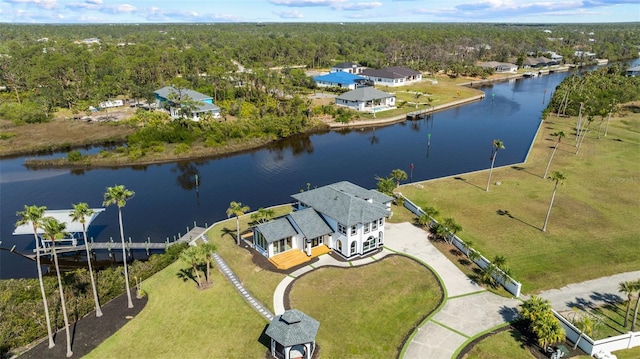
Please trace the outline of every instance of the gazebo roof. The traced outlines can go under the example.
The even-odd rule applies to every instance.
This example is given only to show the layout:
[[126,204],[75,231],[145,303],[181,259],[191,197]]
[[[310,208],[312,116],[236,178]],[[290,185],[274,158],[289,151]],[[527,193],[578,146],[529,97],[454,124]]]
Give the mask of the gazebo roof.
[[276,316],[269,325],[265,333],[271,338],[282,345],[286,347],[314,342],[320,323],[316,320],[302,312],[296,309],[286,310],[282,315]]

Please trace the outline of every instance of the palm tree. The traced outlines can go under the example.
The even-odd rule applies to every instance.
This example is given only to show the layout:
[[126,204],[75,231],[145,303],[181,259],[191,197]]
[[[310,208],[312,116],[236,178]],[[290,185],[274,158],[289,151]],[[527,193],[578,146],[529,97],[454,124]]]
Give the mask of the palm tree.
[[65,234],[66,224],[62,223],[51,217],[46,217],[41,224],[45,237],[51,240],[51,246],[52,256],[54,260],[54,265],[56,269],[60,298],[64,321],[67,344],[67,351],[66,356],[70,357],[74,354],[71,350],[71,341],[69,327],[69,322],[67,312],[59,265],[55,246],[56,240],[63,238]]
[[393,178],[389,177],[389,178],[376,177],[377,183],[377,190],[382,193],[388,195],[392,197],[394,197],[393,191],[396,186],[396,183],[395,183]]
[[566,136],[564,132],[563,131],[559,131],[554,134],[554,135],[558,137],[558,139],[554,147],[554,149],[548,162],[548,164],[545,170],[545,174],[541,177],[546,179],[548,171],[550,167],[551,162],[562,139]]
[[449,238],[449,243],[453,243],[453,238],[456,234],[462,230],[462,226],[456,222],[453,218],[446,218],[443,220],[443,224],[451,234],[447,237]]
[[236,216],[236,230],[237,234],[236,239],[236,245],[240,245],[239,219],[239,217],[251,209],[247,206],[245,206],[240,202],[231,201],[229,207],[226,212],[228,218],[232,216]]
[[561,185],[566,178],[563,173],[555,170],[549,178],[551,180],[555,182],[554,188],[550,203],[546,217],[544,223],[542,230],[545,233],[546,229],[550,215],[555,196],[557,189],[557,188],[559,184]]
[[634,283],[631,281],[626,281],[624,282],[620,282],[619,285],[619,291],[627,295],[627,308],[624,322],[623,327],[626,328],[628,323],[628,318],[630,313],[632,300],[633,299],[633,295],[635,291],[634,287]]
[[203,254],[205,259],[206,265],[206,282],[207,286],[211,284],[211,278],[210,274],[211,260],[213,253],[217,251],[217,247],[214,243],[208,242],[206,242],[201,244],[200,243],[199,247]]
[[491,179],[491,176],[495,161],[498,151],[505,148],[504,144],[501,140],[497,139],[498,140],[493,140],[492,144],[492,148],[491,165],[486,188],[486,192],[488,192]]
[[418,222],[420,224],[424,226],[431,225],[431,224],[435,218],[439,213],[439,211],[433,207],[429,206],[422,209],[423,214],[419,217]]
[[[579,336],[574,344],[573,349],[576,349],[583,335],[584,334],[588,335],[592,335],[595,325],[594,320],[588,315],[583,315],[580,319],[576,320],[573,324],[580,330]],[[577,310],[575,307],[572,309]]]
[[407,173],[404,171],[400,169],[395,169],[391,171],[390,177],[394,179],[396,182],[396,187],[399,187],[402,180],[406,180],[407,178]]
[[538,338],[538,344],[546,351],[549,344],[558,342],[563,340],[567,337],[564,330],[555,316],[549,311],[544,314],[535,324],[532,330]]
[[251,215],[251,220],[255,222],[256,223],[264,223],[268,221],[275,216],[275,213],[273,209],[265,209],[261,207],[257,211],[252,214]]
[[182,252],[180,256],[183,260],[187,262],[191,265],[196,277],[196,282],[199,289],[203,289],[202,281],[197,267],[201,260],[202,254],[198,247],[191,246]]
[[636,280],[638,281],[633,282],[633,288],[638,291],[638,293],[632,321],[631,326],[631,331],[635,331],[635,327],[639,309],[640,307],[640,280]]
[[91,256],[89,249],[89,244],[87,239],[86,222],[86,218],[92,216],[94,212],[92,209],[90,209],[87,203],[81,202],[73,205],[74,208],[70,215],[73,222],[79,222],[82,224],[83,236],[84,240],[88,266],[92,287],[93,294],[95,303],[96,317],[101,317],[103,314],[101,310],[94,277],[92,269]]
[[520,305],[519,314],[520,318],[528,321],[530,325],[538,320],[543,314],[543,313],[551,310],[551,306],[549,301],[541,297],[532,294],[531,298],[525,301]]
[[17,216],[21,218],[16,222],[16,226],[26,224],[30,224],[32,225],[36,248],[36,260],[39,283],[44,307],[49,343],[48,347],[52,349],[55,345],[53,338],[46,294],[43,281],[40,254],[41,254],[40,247],[40,241],[38,235],[38,227],[40,227],[42,223],[43,217],[46,207],[33,205],[30,206],[24,205],[24,211],[17,212]]
[[118,208],[119,224],[120,233],[122,248],[122,255],[124,270],[126,289],[128,301],[128,308],[132,308],[134,307],[132,302],[129,281],[124,237],[122,215],[122,209],[126,204],[127,201],[132,198],[135,194],[133,191],[126,189],[124,185],[118,185],[111,187],[107,187],[104,197],[103,205],[108,206],[112,204],[116,204]]

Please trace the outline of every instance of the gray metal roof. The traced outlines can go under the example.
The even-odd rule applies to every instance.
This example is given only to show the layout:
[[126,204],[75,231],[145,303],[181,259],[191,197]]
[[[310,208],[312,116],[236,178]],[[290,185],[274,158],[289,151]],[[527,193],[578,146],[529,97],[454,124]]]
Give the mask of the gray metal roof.
[[378,90],[372,87],[363,87],[350,91],[349,91],[337,97],[339,99],[349,101],[361,101],[361,102],[387,98],[394,97],[394,95]]
[[333,232],[333,231],[317,212],[312,208],[308,208],[301,210],[292,212],[289,215],[294,222],[299,228],[303,235],[308,239],[319,237]]
[[296,235],[298,233],[296,231],[289,221],[287,217],[281,217],[270,221],[256,226],[256,230],[260,232],[268,243],[272,243],[281,239],[292,236]]
[[[354,184],[345,181],[334,184],[325,186],[308,191],[292,195],[293,198],[314,209],[319,212],[332,218],[345,225],[350,226],[362,223],[370,222],[391,215],[385,204],[389,197],[380,193],[375,195],[374,190],[369,191]],[[380,199],[385,201],[378,201]]]
[[332,68],[349,68],[360,67],[360,65],[356,63],[350,62],[342,62],[333,66]]
[[286,347],[314,342],[320,323],[315,319],[296,309],[286,310],[282,315],[275,316],[264,333],[277,342]]
[[166,86],[156,91],[153,93],[165,99],[169,98],[170,94],[181,94],[182,97],[187,96],[193,100],[202,101],[212,99],[212,97],[198,92],[193,90],[187,89],[181,89],[179,90],[171,86]]

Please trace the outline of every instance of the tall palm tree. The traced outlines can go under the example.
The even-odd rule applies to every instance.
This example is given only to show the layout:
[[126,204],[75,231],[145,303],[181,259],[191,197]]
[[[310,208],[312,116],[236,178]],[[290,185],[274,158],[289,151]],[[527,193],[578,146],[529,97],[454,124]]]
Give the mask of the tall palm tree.
[[422,209],[424,213],[419,217],[418,222],[420,224],[424,226],[430,226],[432,222],[439,213],[439,211],[433,207],[429,206],[428,206]]
[[240,202],[231,201],[229,207],[226,211],[228,218],[232,216],[236,216],[236,230],[237,234],[236,239],[236,245],[240,245],[239,219],[239,217],[251,209],[247,206],[245,206]]
[[208,242],[204,242],[206,243],[203,243],[198,246],[199,248],[202,252],[204,256],[206,264],[206,284],[207,286],[211,284],[211,278],[210,274],[211,260],[213,253],[217,251],[217,247],[214,243]]
[[202,289],[203,287],[202,281],[199,273],[198,266],[201,262],[202,254],[198,247],[192,246],[183,251],[180,256],[182,260],[186,261],[191,265],[196,277],[196,282],[198,289]]
[[122,246],[122,256],[124,269],[126,289],[128,301],[128,308],[133,308],[130,289],[128,272],[123,227],[122,214],[122,209],[126,204],[126,202],[134,196],[135,192],[126,189],[124,185],[117,185],[112,187],[107,187],[104,198],[103,206],[108,206],[112,204],[116,204],[118,208],[120,234]]
[[542,230],[545,233],[546,229],[550,215],[555,196],[557,189],[557,188],[559,184],[561,185],[566,178],[562,172],[558,171],[554,171],[550,177],[548,178],[551,180],[555,182],[554,188],[550,203],[544,223]]
[[67,351],[66,356],[70,357],[74,354],[71,350],[71,341],[69,327],[69,321],[67,313],[66,306],[59,265],[55,245],[56,241],[64,237],[66,228],[66,224],[62,223],[51,217],[46,217],[41,224],[45,237],[51,240],[51,249],[57,276],[59,292],[65,327],[65,331],[67,343]]
[[[590,316],[585,314],[581,318],[577,320],[573,323],[580,331],[579,336],[574,344],[573,349],[576,349],[581,339],[584,334],[588,335],[592,335],[595,326],[595,322]],[[574,307],[574,310],[578,309]]]
[[456,234],[462,230],[462,226],[456,222],[453,218],[446,218],[443,220],[443,224],[447,229],[450,233],[450,235],[448,235],[449,241],[451,244],[453,242],[453,238]]
[[626,328],[628,323],[628,318],[630,314],[631,307],[634,291],[635,293],[634,284],[632,281],[625,281],[619,283],[619,291],[627,295],[627,308],[625,317],[623,327]]
[[83,236],[84,240],[88,266],[92,287],[93,294],[95,303],[96,317],[101,317],[103,314],[101,310],[94,277],[92,267],[91,259],[91,255],[89,249],[89,245],[87,237],[86,225],[86,221],[87,217],[91,217],[93,215],[94,211],[90,209],[87,203],[82,202],[77,204],[73,204],[73,210],[70,215],[73,222],[80,222],[82,225]]
[[562,139],[562,138],[566,137],[565,133],[563,131],[559,131],[554,134],[558,138],[556,143],[554,147],[554,149],[548,162],[548,164],[545,170],[545,174],[541,177],[546,179],[548,171],[550,167],[551,162]]
[[637,291],[638,291],[637,297],[633,318],[631,324],[631,331],[635,331],[635,327],[638,314],[640,306],[640,280],[636,280],[638,281],[633,282],[633,288]]
[[23,211],[17,212],[17,216],[21,219],[17,220],[16,226],[27,224],[31,224],[33,231],[36,247],[36,258],[37,270],[40,288],[44,307],[49,343],[48,347],[51,348],[55,346],[53,339],[53,335],[51,327],[51,322],[48,307],[48,303],[43,281],[40,254],[41,256],[40,245],[40,241],[38,235],[38,229],[41,225],[46,207],[33,205],[29,206],[25,205]]
[[491,165],[489,174],[486,189],[486,193],[487,191],[488,193],[490,184],[493,167],[494,167],[495,159],[499,150],[504,149],[505,149],[504,143],[501,140],[497,139],[492,141],[492,148]]

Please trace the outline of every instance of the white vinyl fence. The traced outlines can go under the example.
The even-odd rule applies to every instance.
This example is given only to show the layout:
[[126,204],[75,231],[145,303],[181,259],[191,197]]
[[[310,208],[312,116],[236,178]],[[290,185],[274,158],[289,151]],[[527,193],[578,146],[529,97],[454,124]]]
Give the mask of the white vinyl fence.
[[[500,269],[496,268],[496,271],[493,275],[494,279],[504,287],[509,292],[515,297],[519,297],[521,292],[521,283],[508,276]],[[404,206],[419,217],[426,213],[422,209],[400,193],[396,194],[404,199]],[[464,241],[457,236],[452,234],[450,238],[453,245],[464,254],[468,256],[468,251],[471,249],[467,249]],[[488,259],[481,255],[474,261],[480,268],[484,269],[488,267],[491,263]],[[438,222],[432,219],[430,225],[432,226]]]

